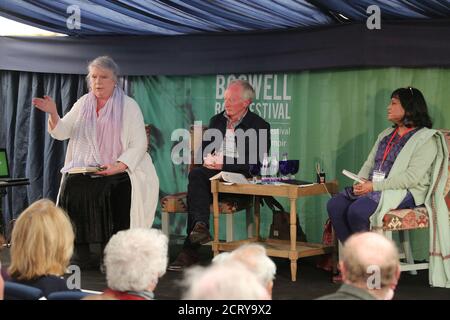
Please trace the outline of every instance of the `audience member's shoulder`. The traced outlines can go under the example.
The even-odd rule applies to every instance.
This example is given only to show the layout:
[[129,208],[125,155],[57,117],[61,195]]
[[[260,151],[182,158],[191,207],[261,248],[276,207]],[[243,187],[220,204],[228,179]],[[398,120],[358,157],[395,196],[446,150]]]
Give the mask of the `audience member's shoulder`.
[[56,290],[68,290],[67,284],[66,280],[62,277],[57,276],[53,275],[49,275],[38,278],[35,283],[38,285],[47,286],[54,288]]

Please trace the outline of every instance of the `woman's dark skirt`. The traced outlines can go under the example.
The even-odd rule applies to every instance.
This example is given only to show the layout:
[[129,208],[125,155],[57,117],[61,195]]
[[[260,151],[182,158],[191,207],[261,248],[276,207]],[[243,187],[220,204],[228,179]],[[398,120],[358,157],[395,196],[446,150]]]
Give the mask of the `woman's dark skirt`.
[[75,241],[77,244],[100,243],[106,244],[110,237],[117,232],[121,230],[129,229],[130,223],[131,189],[131,183],[127,172],[110,176],[101,176],[78,174],[67,175],[61,187],[61,192],[59,200],[59,205],[66,210],[74,225],[75,229]]

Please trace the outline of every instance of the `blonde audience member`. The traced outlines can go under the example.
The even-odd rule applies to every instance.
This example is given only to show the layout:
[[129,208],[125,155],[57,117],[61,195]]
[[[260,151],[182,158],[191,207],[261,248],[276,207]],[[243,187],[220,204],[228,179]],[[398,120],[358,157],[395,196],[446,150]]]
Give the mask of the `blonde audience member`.
[[20,215],[16,222],[12,233],[11,246],[11,263],[8,269],[9,274],[13,281],[38,288],[42,290],[45,296],[53,292],[68,290],[67,284],[63,277],[73,252],[74,238],[74,233],[71,222],[65,212],[48,199],[43,199],[33,203],[25,210]]
[[366,232],[353,235],[345,242],[342,255],[342,259],[339,263],[344,283],[336,293],[322,297],[320,300],[389,300],[393,298],[395,289],[400,275],[400,268],[398,251],[394,243],[382,235],[372,232]]
[[242,263],[235,261],[230,261],[226,263],[215,263],[206,268],[202,267],[194,267],[186,271],[184,282],[187,290],[182,298],[186,300],[270,300],[271,298],[266,289],[261,284],[254,274],[245,267]]
[[235,261],[240,262],[249,269],[266,289],[269,295],[272,296],[273,281],[276,273],[276,264],[266,255],[266,249],[262,245],[256,244],[245,244],[230,253],[225,252],[218,255],[213,259],[213,263],[226,263],[229,261]]
[[153,229],[136,228],[119,232],[113,236],[105,247],[104,258],[108,288],[104,294],[120,300],[151,300],[155,298],[153,292],[158,282],[159,278],[165,274],[168,261],[168,238],[159,230]]

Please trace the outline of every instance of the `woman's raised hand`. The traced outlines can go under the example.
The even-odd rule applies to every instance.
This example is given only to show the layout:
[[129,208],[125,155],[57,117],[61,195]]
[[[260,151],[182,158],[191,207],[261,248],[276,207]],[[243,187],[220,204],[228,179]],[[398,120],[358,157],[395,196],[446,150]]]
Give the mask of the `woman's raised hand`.
[[44,96],[44,98],[33,98],[31,103],[39,109],[47,113],[52,114],[57,114],[57,110],[56,105],[52,98],[49,96]]

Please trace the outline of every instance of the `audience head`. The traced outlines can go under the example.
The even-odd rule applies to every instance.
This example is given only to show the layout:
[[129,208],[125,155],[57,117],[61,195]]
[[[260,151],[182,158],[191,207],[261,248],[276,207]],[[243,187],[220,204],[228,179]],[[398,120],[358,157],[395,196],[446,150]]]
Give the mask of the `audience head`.
[[344,244],[340,266],[344,282],[366,290],[375,296],[380,299],[392,299],[394,291],[400,276],[400,268],[398,251],[395,244],[390,240],[380,234],[372,232],[365,232],[352,235]]
[[8,270],[11,277],[21,280],[33,279],[45,275],[63,275],[69,263],[73,252],[74,238],[74,233],[72,225],[68,216],[62,209],[58,207],[50,200],[46,199],[42,199],[33,203],[21,213],[14,226],[11,241],[11,263]]
[[104,253],[104,262],[106,269],[107,286],[111,289],[119,291],[153,291],[157,284],[159,278],[165,274],[168,261],[168,238],[160,230],[154,229],[136,228],[122,231],[112,236],[105,248]]
[[402,120],[403,124],[407,127],[417,127],[421,128],[423,127],[432,128],[432,121],[428,113],[427,105],[424,97],[420,90],[410,87],[405,88],[399,88],[393,91],[391,95],[391,99],[398,99],[401,105],[404,110],[404,116]]
[[186,271],[184,283],[188,291],[184,294],[183,298],[187,300],[269,300],[270,296],[266,290],[261,284],[253,273],[248,270],[242,263],[231,261],[226,263],[215,263],[208,267],[194,267]]
[[276,272],[276,264],[266,255],[266,249],[262,245],[256,244],[245,244],[230,253],[223,253],[215,257],[213,261],[215,263],[226,263],[229,261],[236,261],[241,263],[253,273],[261,284],[265,287],[269,294],[272,295],[273,282]]

